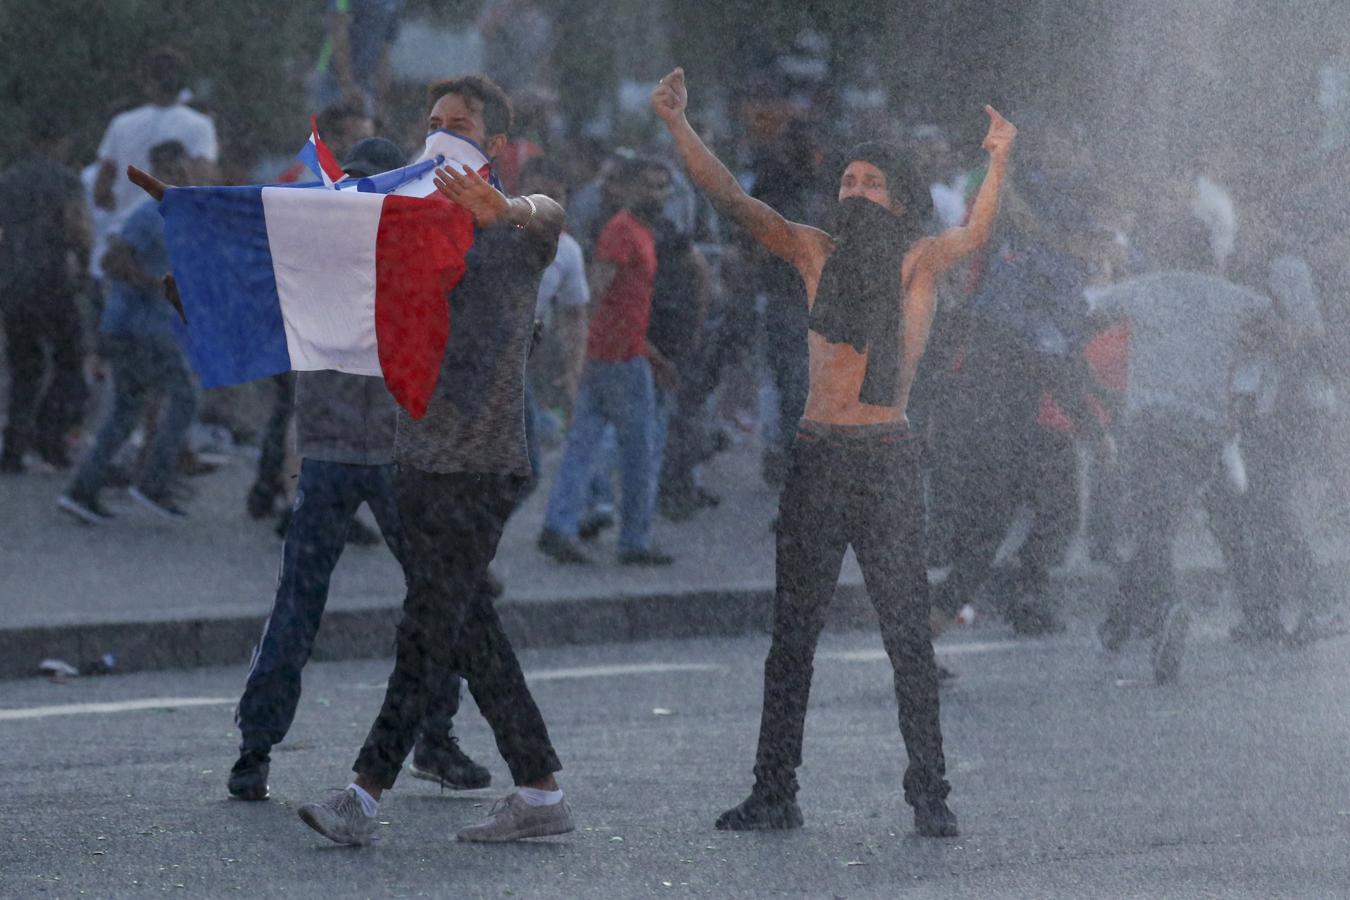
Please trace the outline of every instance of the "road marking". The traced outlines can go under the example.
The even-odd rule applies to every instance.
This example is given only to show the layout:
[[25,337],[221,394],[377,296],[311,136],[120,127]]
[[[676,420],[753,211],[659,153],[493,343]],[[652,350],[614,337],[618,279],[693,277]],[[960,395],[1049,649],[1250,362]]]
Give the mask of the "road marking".
[[68,704],[15,709],[0,709],[0,721],[8,721],[43,718],[67,715],[105,714],[154,709],[171,709],[231,704],[238,701],[234,699],[220,698],[150,698],[146,699],[113,702]]
[[[1022,641],[991,641],[987,642],[967,642],[935,646],[935,650],[939,656],[975,654],[1028,646],[1032,642]],[[863,662],[888,661],[888,656],[883,648],[845,651],[823,651],[818,654],[818,658],[846,662]]]
[[721,665],[701,663],[649,663],[645,664],[616,665],[567,668],[540,670],[525,673],[527,681],[533,682],[646,674],[655,674],[675,672],[700,672],[725,671],[726,667]]

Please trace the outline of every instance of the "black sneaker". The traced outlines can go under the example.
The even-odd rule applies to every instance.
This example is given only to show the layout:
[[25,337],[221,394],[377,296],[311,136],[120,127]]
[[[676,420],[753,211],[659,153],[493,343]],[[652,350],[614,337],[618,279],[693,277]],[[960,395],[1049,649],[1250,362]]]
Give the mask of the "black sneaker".
[[457,738],[451,736],[447,742],[428,743],[424,740],[416,743],[409,771],[414,777],[433,782],[452,790],[469,790],[490,787],[491,779],[489,771],[466,755],[459,747]]
[[231,797],[245,801],[264,801],[270,798],[268,780],[270,759],[268,755],[249,752],[244,752],[232,767],[227,784],[227,789]]
[[619,552],[618,561],[620,565],[631,566],[667,566],[676,562],[673,556],[651,548],[637,550],[624,550]]
[[22,457],[18,455],[0,454],[0,474],[22,474],[25,470],[25,466]]
[[576,546],[575,542],[559,532],[551,529],[544,529],[538,539],[537,546],[540,551],[560,563],[585,565],[591,563],[591,559]]
[[795,799],[771,799],[752,791],[751,795],[742,803],[723,813],[715,822],[717,830],[785,830],[803,827],[804,818]]
[[930,800],[914,806],[914,825],[916,833],[923,837],[947,838],[960,836],[956,817],[943,800]]
[[148,493],[134,485],[128,488],[128,495],[133,499],[162,518],[173,521],[181,521],[188,518],[187,513],[178,507],[167,491]]
[[590,541],[596,539],[602,531],[615,525],[615,518],[612,512],[602,510],[589,513],[582,518],[578,525],[578,538],[583,541]]
[[106,524],[115,517],[103,507],[96,498],[92,496],[86,497],[71,493],[60,495],[57,501],[57,507],[73,516],[85,524],[94,525]]

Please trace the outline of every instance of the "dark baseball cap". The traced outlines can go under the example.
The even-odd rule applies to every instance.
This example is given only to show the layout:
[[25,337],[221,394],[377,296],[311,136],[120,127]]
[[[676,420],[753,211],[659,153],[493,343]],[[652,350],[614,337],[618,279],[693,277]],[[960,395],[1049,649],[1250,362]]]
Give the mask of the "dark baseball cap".
[[341,163],[342,168],[350,177],[357,178],[367,177],[402,167],[406,164],[407,157],[400,147],[388,139],[377,137],[371,137],[360,141],[352,147]]

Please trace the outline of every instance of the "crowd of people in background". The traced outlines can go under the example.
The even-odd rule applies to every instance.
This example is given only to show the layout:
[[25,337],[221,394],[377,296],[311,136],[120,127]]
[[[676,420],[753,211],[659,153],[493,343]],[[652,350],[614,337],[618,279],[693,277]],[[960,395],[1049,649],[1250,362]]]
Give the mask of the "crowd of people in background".
[[[1300,483],[1329,476],[1350,375],[1350,237],[1313,202],[1329,187],[1305,171],[1265,166],[1238,148],[1153,183],[1102,168],[1075,124],[1046,119],[1021,121],[1024,143],[989,251],[944,279],[931,344],[908,413],[922,444],[930,565],[948,571],[935,594],[937,628],[985,595],[1019,633],[1044,634],[1063,628],[1046,583],[1081,529],[1092,560],[1121,567],[1128,586],[1101,630],[1107,647],[1162,629],[1177,604],[1170,546],[1190,501],[1203,506],[1228,567],[1243,616],[1232,637],[1254,643],[1299,641],[1315,634],[1320,590],[1297,508]],[[695,192],[654,129],[648,145],[616,148],[593,138],[564,141],[546,93],[535,93],[517,64],[517,128],[495,167],[506,192],[547,194],[567,209],[567,227],[538,294],[539,341],[529,363],[527,422],[534,479],[549,499],[537,549],[562,565],[601,565],[587,540],[617,525],[619,565],[666,566],[675,559],[651,540],[655,516],[682,523],[719,504],[700,473],[747,430],[760,430],[764,482],[782,486],[789,442],[807,397],[807,311],[800,281],[788,265],[760,250]],[[195,417],[220,415],[200,400],[181,345],[186,333],[161,291],[168,265],[155,207],[121,175],[132,164],[171,184],[219,184],[226,171],[212,119],[186,103],[192,62],[164,49],[143,60],[144,104],[112,119],[95,159],[78,172],[57,113],[36,117],[29,154],[0,175],[0,295],[10,386],[0,472],[13,476],[35,467],[71,472],[59,507],[89,525],[110,522],[102,491],[118,485],[151,512],[172,520],[193,514],[183,480],[210,470],[184,440]],[[383,100],[400,2],[332,3],[327,40],[308,85],[322,137],[340,160],[378,135],[405,151],[421,123],[390,121]],[[738,135],[708,134],[747,190],[794,221],[826,227],[838,174],[832,149],[872,135],[877,123],[822,123],[803,107]],[[886,122],[932,195],[931,233],[962,223],[983,176],[982,164],[937,124]],[[296,383],[290,375],[274,379],[271,413],[250,425],[222,418],[261,449],[256,478],[242,504],[257,521],[284,516]],[[297,166],[249,174],[260,181],[306,181],[309,173]],[[1292,632],[1281,619],[1281,603],[1299,611]],[[347,540],[378,541],[352,521]],[[1030,523],[1009,559],[999,548]],[[544,447],[561,449],[549,478]]]

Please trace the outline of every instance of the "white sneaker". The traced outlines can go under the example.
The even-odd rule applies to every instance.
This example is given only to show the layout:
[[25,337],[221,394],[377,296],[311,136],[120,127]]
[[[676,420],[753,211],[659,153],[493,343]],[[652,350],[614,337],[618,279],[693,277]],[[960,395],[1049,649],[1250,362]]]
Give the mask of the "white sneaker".
[[334,791],[324,801],[302,805],[298,811],[299,817],[310,827],[336,843],[352,845],[369,845],[376,827],[375,817],[366,815],[354,790],[349,787],[340,791]]
[[556,804],[544,806],[530,806],[517,791],[495,802],[487,819],[479,823],[460,830],[457,835],[459,841],[482,842],[503,842],[568,833],[576,829],[566,798]]

